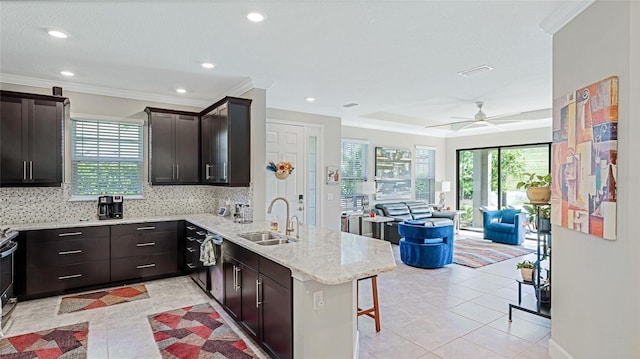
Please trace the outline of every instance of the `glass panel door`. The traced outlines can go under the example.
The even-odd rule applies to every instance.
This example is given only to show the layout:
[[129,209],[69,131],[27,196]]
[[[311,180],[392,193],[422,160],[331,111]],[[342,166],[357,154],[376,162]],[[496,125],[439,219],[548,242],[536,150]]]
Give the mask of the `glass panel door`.
[[483,207],[494,209],[498,208],[497,188],[498,178],[497,168],[498,158],[498,148],[483,148],[485,149],[465,150],[458,151],[458,207],[462,212],[460,216],[460,224],[461,228],[482,228],[482,214],[480,210]]

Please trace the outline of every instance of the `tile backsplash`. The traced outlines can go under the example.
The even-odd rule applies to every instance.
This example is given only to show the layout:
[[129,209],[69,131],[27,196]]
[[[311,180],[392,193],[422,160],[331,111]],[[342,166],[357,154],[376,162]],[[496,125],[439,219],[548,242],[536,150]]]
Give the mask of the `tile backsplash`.
[[[144,199],[125,199],[123,209],[125,218],[171,215],[202,213],[216,213],[219,207],[228,203],[242,203],[251,204],[252,188],[243,187],[237,188],[206,186],[152,186],[145,184],[143,189]],[[70,184],[64,184],[60,187],[0,188],[0,225],[11,224],[54,222],[71,222],[80,220],[97,218],[97,201],[69,201],[70,195]],[[252,217],[253,204],[247,214]]]

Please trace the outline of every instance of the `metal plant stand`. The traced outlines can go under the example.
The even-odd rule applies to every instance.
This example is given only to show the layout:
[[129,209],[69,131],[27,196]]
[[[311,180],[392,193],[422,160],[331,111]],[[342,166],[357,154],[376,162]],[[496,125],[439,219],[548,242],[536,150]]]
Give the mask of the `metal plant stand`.
[[[551,232],[550,228],[544,231],[540,230],[541,226],[540,223],[542,206],[550,206],[550,203],[527,203],[536,207],[536,226],[539,230],[537,232],[537,253],[534,272],[533,281],[529,282],[523,280],[517,279],[518,287],[518,304],[509,304],[509,321],[512,322],[512,310],[514,309],[523,311],[546,318],[551,319],[550,304],[551,306]],[[537,300],[535,306],[526,306],[522,304],[522,285],[533,285]],[[546,271],[546,276],[547,282],[543,281],[542,274],[542,262],[548,259],[549,267]],[[543,293],[547,296],[548,302],[548,307],[543,306]]]

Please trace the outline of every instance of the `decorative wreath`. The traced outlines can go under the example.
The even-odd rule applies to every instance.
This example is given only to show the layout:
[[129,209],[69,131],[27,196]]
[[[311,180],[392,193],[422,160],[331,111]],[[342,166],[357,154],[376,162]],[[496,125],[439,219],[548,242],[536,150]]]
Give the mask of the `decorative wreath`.
[[275,172],[277,178],[285,178],[290,174],[293,172],[294,168],[290,162],[278,162],[277,164],[272,161],[270,161],[266,168],[267,170]]

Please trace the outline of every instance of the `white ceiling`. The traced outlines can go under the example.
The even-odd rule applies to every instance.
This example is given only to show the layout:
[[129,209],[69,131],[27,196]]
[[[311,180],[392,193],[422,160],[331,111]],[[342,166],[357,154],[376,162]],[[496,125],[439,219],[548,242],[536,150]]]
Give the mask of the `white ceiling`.
[[[457,121],[451,117],[472,117],[476,112],[475,101],[485,101],[484,112],[489,116],[547,109],[552,106],[551,69],[552,36],[541,29],[561,25],[588,5],[587,1],[282,1],[137,1],[0,1],[0,81],[9,83],[58,85],[66,89],[97,93],[111,93],[141,99],[160,98],[167,102],[204,107],[226,95],[236,95],[252,87],[267,88],[267,107],[343,117],[345,125],[446,136],[474,133],[482,130],[452,132],[445,129],[425,129],[424,126]],[[548,126],[551,120],[543,119],[503,125],[505,129]],[[457,73],[484,64],[492,66],[494,70],[466,78]],[[263,23],[251,23],[245,18],[249,11],[259,11],[267,17]],[[71,36],[64,40],[52,38],[45,31],[51,28],[62,29]],[[203,69],[199,64],[205,60],[217,64],[213,70]],[[70,70],[77,75],[71,78],[59,75],[60,70]],[[180,96],[175,91],[179,86],[188,90]],[[353,102],[360,105],[349,109],[342,106]],[[315,103],[306,102],[305,97],[316,97]]]

